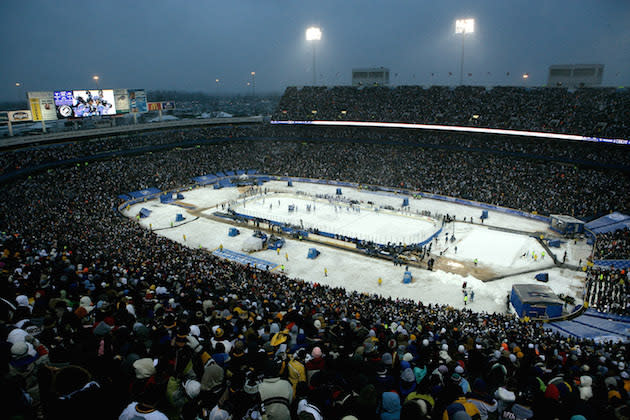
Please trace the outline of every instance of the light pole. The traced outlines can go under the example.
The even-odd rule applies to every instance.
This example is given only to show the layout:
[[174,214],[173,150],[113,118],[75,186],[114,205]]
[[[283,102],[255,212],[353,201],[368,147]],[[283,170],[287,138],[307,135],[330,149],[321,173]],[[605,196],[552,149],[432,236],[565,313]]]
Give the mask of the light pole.
[[457,19],[455,22],[455,34],[462,34],[462,48],[460,66],[460,85],[464,84],[463,83],[464,63],[464,55],[465,35],[468,33],[474,33],[474,27],[475,21],[471,18],[467,18],[465,19]]
[[20,99],[20,90],[21,84],[20,82],[16,82],[15,84],[16,88],[16,92],[18,103]]
[[93,76],[93,80],[94,80],[96,84],[97,90],[99,89],[99,76],[95,75]]
[[215,79],[216,89],[216,93],[218,97],[219,91],[219,85],[220,79],[218,78]]
[[252,79],[252,96],[255,96],[255,75],[256,75],[255,71],[250,72]]
[[527,81],[529,77],[529,74],[528,73],[524,73],[522,76],[523,81],[523,85],[525,86]]
[[316,77],[316,45],[315,41],[321,40],[322,33],[320,27],[309,27],[306,31],[306,40],[311,41],[313,52],[313,86],[316,86],[317,82]]

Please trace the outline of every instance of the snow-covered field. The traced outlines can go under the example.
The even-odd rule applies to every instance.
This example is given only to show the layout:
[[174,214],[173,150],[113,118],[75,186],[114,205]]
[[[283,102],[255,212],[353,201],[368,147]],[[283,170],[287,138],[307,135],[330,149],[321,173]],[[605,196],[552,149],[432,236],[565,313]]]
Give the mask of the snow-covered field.
[[[458,222],[447,224],[441,234],[432,243],[432,253],[440,270],[432,271],[410,265],[414,281],[410,284],[401,284],[405,266],[395,266],[390,262],[309,242],[288,239],[280,254],[271,250],[256,251],[253,256],[278,264],[284,264],[287,275],[308,281],[388,296],[409,298],[427,303],[441,303],[463,308],[462,284],[466,281],[468,292],[474,291],[474,300],[467,302],[472,310],[492,312],[505,312],[505,300],[513,283],[535,283],[534,274],[548,271],[550,280],[548,284],[555,292],[573,296],[579,301],[584,280],[584,273],[555,267],[549,255],[543,257],[544,250],[535,239],[526,234],[510,233],[494,228],[505,228],[531,233],[538,232],[551,233],[545,223],[492,210],[484,224],[479,224],[480,208],[434,200],[409,198],[409,207],[401,210],[403,196],[343,187],[342,199],[361,202],[353,209],[341,202],[329,203],[323,196],[335,197],[336,186],[305,183],[294,183],[292,188],[282,181],[271,181],[261,186],[268,194],[245,196],[236,187],[214,190],[211,186],[184,192],[182,203],[196,207],[192,214],[177,204],[162,204],[157,200],[136,204],[123,211],[128,217],[135,217],[142,207],[152,210],[150,216],[139,221],[142,226],[156,230],[157,234],[196,248],[201,247],[210,251],[220,247],[241,253],[242,243],[253,234],[253,227],[239,227],[241,234],[235,237],[227,236],[230,225],[206,218],[214,212],[229,207],[240,213],[305,226],[381,242],[418,242],[439,229],[442,223],[421,215],[430,211],[432,216],[445,214],[456,215]],[[591,248],[583,241],[565,243],[553,250],[559,259],[567,251],[567,263],[574,264],[585,260]],[[494,275],[509,276],[498,280],[484,282],[473,276],[477,269]],[[306,258],[308,249],[314,246],[322,253],[314,260]],[[472,267],[476,258],[479,264],[467,275],[455,274],[467,271],[461,268]],[[184,222],[174,222],[177,212],[185,217]],[[296,205],[297,211],[288,213],[288,204]],[[396,210],[382,210],[385,205]],[[305,209],[308,204],[312,206],[310,212]],[[454,234],[457,240],[449,241]]]

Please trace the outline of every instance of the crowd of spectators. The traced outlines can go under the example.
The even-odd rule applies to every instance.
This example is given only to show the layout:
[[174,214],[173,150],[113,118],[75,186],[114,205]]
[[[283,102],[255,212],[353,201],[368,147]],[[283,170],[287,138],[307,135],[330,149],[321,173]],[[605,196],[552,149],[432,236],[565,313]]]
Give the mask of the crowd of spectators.
[[[627,195],[620,186],[629,184],[627,172],[597,165],[630,161],[630,154],[622,146],[600,145],[596,157],[605,161],[584,166],[556,160],[548,155],[533,155],[536,149],[545,147],[536,142],[523,142],[517,147],[510,141],[482,137],[464,144],[455,139],[438,135],[427,135],[427,143],[421,144],[409,134],[394,132],[339,130],[342,139],[332,137],[335,130],[305,130],[282,127],[234,127],[217,129],[195,129],[190,132],[172,131],[154,134],[76,143],[2,153],[0,159],[6,164],[7,172],[30,165],[92,155],[88,151],[92,145],[96,151],[129,150],[150,145],[173,145],[171,155],[180,156],[175,144],[186,142],[185,173],[195,176],[213,172],[204,164],[218,152],[224,168],[249,167],[273,174],[326,178],[389,186],[404,186],[416,190],[468,199],[546,214],[559,213],[582,217],[591,217],[612,211],[626,211],[630,206]],[[190,150],[200,141],[217,141],[212,147]],[[248,159],[241,159],[242,138],[247,138]],[[598,148],[582,145],[584,155]],[[556,150],[573,149],[565,144]],[[520,152],[507,152],[514,147]]]
[[601,88],[589,88],[573,90],[562,88],[477,87],[469,86],[450,87],[444,86],[434,86],[425,89],[421,86],[371,87],[360,88],[347,86],[329,87],[288,87],[280,101],[278,110],[272,117],[278,120],[337,120],[360,121],[403,122],[470,126],[563,133],[602,137],[630,138],[630,93],[627,89]]
[[14,311],[2,304],[3,411],[8,418],[57,418],[87,416],[94,418],[149,419],[303,418],[324,419],[467,419],[519,418],[552,419],[627,419],[630,386],[626,345],[566,339],[543,329],[541,323],[523,323],[506,314],[478,313],[403,299],[393,299],[323,286],[217,259],[204,250],[187,248],[146,230],[115,212],[119,194],[156,186],[163,190],[189,183],[191,177],[227,169],[255,168],[262,172],[407,187],[543,212],[570,211],[580,214],[624,208],[627,193],[618,187],[625,174],[494,155],[415,147],[403,144],[275,141],[235,141],[114,158],[37,173],[2,186],[0,233],[0,295],[18,307]]
[[594,259],[610,260],[619,259],[630,259],[630,229],[626,228],[617,230],[610,232],[597,235],[597,238],[593,252]]
[[593,267],[588,270],[584,293],[584,300],[591,307],[601,312],[630,316],[630,286],[628,283],[628,277],[626,269],[616,269],[612,267],[601,268]]

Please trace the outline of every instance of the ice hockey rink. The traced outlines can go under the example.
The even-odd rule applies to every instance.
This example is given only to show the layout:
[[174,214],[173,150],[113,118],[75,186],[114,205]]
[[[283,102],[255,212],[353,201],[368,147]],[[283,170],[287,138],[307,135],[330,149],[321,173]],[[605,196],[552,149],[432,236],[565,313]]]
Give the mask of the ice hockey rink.
[[[491,210],[484,224],[480,223],[481,208],[443,201],[344,187],[340,196],[336,194],[337,186],[295,181],[291,187],[284,181],[271,181],[263,184],[256,193],[241,187],[229,187],[218,189],[208,186],[183,192],[184,198],[167,204],[156,199],[126,207],[122,213],[135,220],[142,207],[151,212],[149,216],[138,220],[142,226],[160,235],[188,246],[213,252],[219,248],[241,253],[244,242],[251,237],[256,227],[228,224],[212,215],[217,212],[231,211],[259,218],[377,242],[418,243],[443,228],[441,233],[431,241],[432,255],[436,260],[436,268],[432,271],[408,264],[414,280],[409,284],[401,283],[407,266],[318,243],[286,238],[286,244],[279,252],[265,249],[251,254],[255,258],[270,262],[279,272],[283,264],[285,274],[291,277],[356,291],[432,303],[448,304],[458,308],[464,308],[462,286],[465,281],[467,293],[474,292],[474,299],[468,301],[466,307],[476,311],[506,312],[506,298],[513,283],[536,283],[534,276],[541,271],[549,273],[549,286],[555,293],[569,295],[580,301],[585,275],[579,271],[556,267],[549,255],[543,257],[545,251],[533,235],[542,233],[551,234],[545,222]],[[589,255],[590,247],[583,241],[568,241],[553,250],[560,260],[567,253],[567,263],[575,265]],[[455,215],[457,221],[442,226],[441,215]],[[307,259],[308,249],[315,247],[321,254],[315,259]],[[239,236],[227,236],[231,226],[240,230]],[[409,198],[409,205],[401,209],[404,197]],[[176,214],[181,214],[184,220],[176,222]]]

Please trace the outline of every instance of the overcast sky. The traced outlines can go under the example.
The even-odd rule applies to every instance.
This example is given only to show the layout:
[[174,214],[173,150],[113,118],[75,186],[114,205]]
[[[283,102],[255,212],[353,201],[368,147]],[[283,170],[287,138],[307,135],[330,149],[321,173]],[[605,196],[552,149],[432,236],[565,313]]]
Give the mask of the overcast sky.
[[431,0],[235,0],[227,1],[193,0],[76,1],[72,0],[1,0],[0,5],[0,100],[13,100],[24,96],[24,91],[94,88],[93,74],[100,76],[100,88],[139,88],[234,93],[252,92],[246,85],[255,70],[256,92],[282,92],[286,86],[312,84],[312,47],[305,39],[305,29],[310,25],[321,26],[323,34],[316,51],[318,80],[325,85],[349,84],[353,67],[383,66],[390,68],[392,84],[454,84],[458,82],[461,51],[461,35],[454,35],[454,19],[465,17],[476,18],[476,32],[465,37],[465,79],[469,84],[490,85],[504,84],[523,85],[522,73],[529,73],[528,85],[545,85],[550,64],[599,63],[605,64],[604,85],[630,86],[630,0],[477,0],[473,1]]

